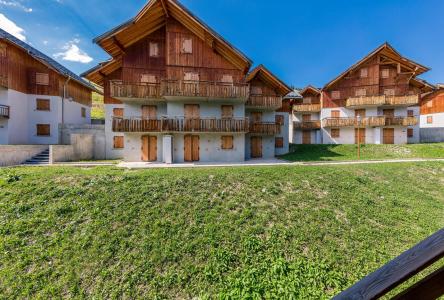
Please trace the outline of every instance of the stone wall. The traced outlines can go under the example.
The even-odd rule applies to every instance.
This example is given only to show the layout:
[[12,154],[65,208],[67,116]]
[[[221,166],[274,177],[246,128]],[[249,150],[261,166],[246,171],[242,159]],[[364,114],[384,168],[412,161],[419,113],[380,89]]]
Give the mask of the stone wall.
[[108,159],[106,156],[105,145],[106,147],[105,125],[97,125],[85,124],[81,125],[71,124],[66,124],[59,127],[59,133],[61,137],[61,143],[64,145],[75,145],[76,139],[72,140],[72,135],[79,134],[83,136],[86,135],[90,135],[92,138],[92,148],[93,154],[91,159],[99,160]]
[[18,165],[48,149],[48,145],[0,145],[0,166],[9,166]]
[[85,160],[90,160],[94,159],[94,152],[95,154],[94,145],[95,139],[94,135],[88,134],[70,134],[70,145],[53,145],[49,146],[50,154],[49,160],[51,164],[59,162],[67,162]]

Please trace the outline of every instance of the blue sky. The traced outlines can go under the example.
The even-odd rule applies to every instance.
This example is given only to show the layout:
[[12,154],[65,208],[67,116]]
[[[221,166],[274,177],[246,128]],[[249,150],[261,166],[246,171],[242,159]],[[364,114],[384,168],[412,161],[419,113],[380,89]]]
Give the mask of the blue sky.
[[[255,0],[182,0],[181,2],[229,41],[241,50],[257,64],[263,63],[288,84],[300,87],[310,84],[322,86],[383,42],[389,41],[401,54],[433,69],[421,77],[433,83],[444,82],[444,1],[440,0],[282,0],[275,1]],[[140,0],[0,0],[0,27],[20,36],[36,48],[53,57],[76,73],[80,73],[108,58],[107,54],[91,42],[93,38],[134,16],[147,1]]]

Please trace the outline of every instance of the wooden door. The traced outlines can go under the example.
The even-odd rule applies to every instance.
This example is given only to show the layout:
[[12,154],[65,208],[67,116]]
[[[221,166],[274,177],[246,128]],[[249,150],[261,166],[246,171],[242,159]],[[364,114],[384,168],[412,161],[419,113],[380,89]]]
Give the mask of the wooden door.
[[144,119],[148,119],[153,120],[157,119],[157,107],[154,105],[143,105],[142,108],[142,118]]
[[262,158],[262,137],[254,136],[252,137],[251,138],[251,157],[254,158]]
[[253,123],[258,123],[262,122],[262,112],[251,112],[251,119]]
[[307,122],[311,121],[311,114],[305,114],[301,116],[303,117],[302,118],[303,122]]
[[359,128],[359,131],[358,128],[355,128],[355,144],[357,144],[358,142],[358,131],[359,133],[359,142],[361,144],[365,144],[366,140],[366,129],[364,128]]
[[157,136],[142,136],[142,161],[148,161],[152,162],[153,161],[157,161]]
[[200,121],[200,108],[198,104],[186,104],[184,105],[185,123],[185,130],[188,131],[198,131],[200,126],[199,127]]
[[184,160],[188,162],[199,161],[200,159],[199,151],[200,149],[200,145],[199,147],[200,141],[199,136],[193,135],[186,135],[184,138]]
[[394,144],[394,128],[383,128],[383,144]]
[[302,131],[302,144],[311,144],[311,131],[309,130],[306,130]]
[[383,115],[386,117],[393,118],[394,116],[394,109],[384,109],[383,111]]

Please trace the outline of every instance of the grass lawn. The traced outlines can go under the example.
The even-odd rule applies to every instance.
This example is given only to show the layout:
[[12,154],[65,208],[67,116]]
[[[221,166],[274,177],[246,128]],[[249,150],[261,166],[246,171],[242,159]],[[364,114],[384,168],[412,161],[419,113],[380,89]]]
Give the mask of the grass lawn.
[[331,297],[444,226],[444,163],[438,162],[380,165],[303,167],[277,167],[194,169],[123,170],[111,167],[87,168],[30,168],[0,169],[0,298],[138,298],[159,299],[170,298],[189,299],[193,298],[244,299],[275,298],[321,299]]
[[[420,144],[398,145],[377,145],[371,144],[365,145],[361,145],[361,160],[367,160],[390,159],[417,158],[444,158],[444,143],[437,143],[435,144]],[[290,153],[286,155],[281,156],[281,158],[291,161],[336,161],[357,160],[357,145],[297,145],[293,144],[290,148]]]

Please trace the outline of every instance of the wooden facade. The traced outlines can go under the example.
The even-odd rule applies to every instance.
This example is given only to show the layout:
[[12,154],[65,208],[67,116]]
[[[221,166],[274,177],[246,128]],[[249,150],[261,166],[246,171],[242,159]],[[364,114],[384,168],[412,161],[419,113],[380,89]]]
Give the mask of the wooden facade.
[[444,88],[442,88],[438,90],[423,97],[421,101],[421,115],[433,114],[438,113],[444,113]]

